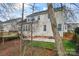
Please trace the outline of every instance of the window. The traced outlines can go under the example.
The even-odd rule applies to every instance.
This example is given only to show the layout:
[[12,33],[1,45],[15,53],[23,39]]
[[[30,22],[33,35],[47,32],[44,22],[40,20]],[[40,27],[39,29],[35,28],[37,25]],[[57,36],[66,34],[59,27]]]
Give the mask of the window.
[[21,27],[18,27],[18,30],[21,31]]
[[65,25],[65,29],[67,29],[67,25]]
[[27,20],[30,21],[30,19]]
[[28,31],[32,30],[31,29],[30,23],[27,28]]
[[32,18],[31,21],[34,21],[35,19],[36,18]]
[[68,28],[70,28],[71,27],[68,23]]
[[38,16],[38,20],[40,20],[40,16]]
[[46,25],[43,26],[43,31],[46,31]]
[[25,26],[23,26],[23,31],[25,31]]
[[58,25],[58,31],[61,31],[61,26],[63,25],[59,24]]
[[30,22],[35,20],[35,18],[33,17],[31,17],[27,20]]
[[27,30],[27,24],[26,26],[26,32]]

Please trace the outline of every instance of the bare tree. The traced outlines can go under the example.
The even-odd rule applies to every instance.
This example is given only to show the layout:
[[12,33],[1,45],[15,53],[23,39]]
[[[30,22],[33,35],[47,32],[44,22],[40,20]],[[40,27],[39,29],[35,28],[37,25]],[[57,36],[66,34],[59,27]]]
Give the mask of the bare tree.
[[[33,19],[31,19],[31,22],[27,25],[30,25],[30,31],[31,35],[30,33],[31,41],[30,39],[31,49],[31,55],[33,55],[32,47],[33,35],[33,25],[32,27],[33,23]],[[28,4],[28,6],[30,6],[33,14],[36,9],[35,4],[36,3],[32,4]],[[25,54],[26,47],[25,45],[23,55]]]
[[20,42],[20,55],[22,55],[22,47],[23,35],[23,25],[24,13],[24,3],[22,3],[22,15],[21,26],[21,31]]
[[11,15],[8,15],[16,10],[16,4],[14,3],[0,3],[0,18],[5,19],[9,19],[9,16]]
[[57,50],[58,54],[59,55],[61,56],[66,54],[65,53],[63,45],[62,38],[61,39],[60,35],[57,30],[57,24],[55,14],[54,9],[52,5],[52,3],[48,3],[48,13],[50,16],[51,25],[54,36],[56,45]]
[[[14,5],[16,4],[6,3],[0,3],[0,18],[3,19],[9,19],[10,14],[9,16],[9,14],[15,10],[15,6]],[[3,44],[4,46],[4,38],[2,38]],[[2,37],[3,35],[3,30],[2,32]],[[2,28],[1,28],[2,30],[4,29]],[[3,25],[2,26],[3,28]]]

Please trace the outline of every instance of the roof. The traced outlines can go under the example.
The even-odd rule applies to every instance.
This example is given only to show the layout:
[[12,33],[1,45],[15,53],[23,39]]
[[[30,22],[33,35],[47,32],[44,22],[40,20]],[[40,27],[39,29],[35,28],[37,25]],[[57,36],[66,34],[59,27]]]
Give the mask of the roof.
[[[47,10],[43,10],[45,11],[36,12],[31,14],[25,17],[31,17],[37,15],[44,14],[48,12]],[[21,18],[14,18],[16,19],[12,19],[2,22],[3,23],[7,23],[14,22],[15,20],[15,22],[20,19],[23,19]],[[56,11],[61,11],[61,7],[57,8],[54,8],[55,11],[58,12]]]
[[[26,16],[27,17],[31,17],[42,14],[45,14],[49,11],[47,10],[43,10],[45,11],[36,12]],[[54,8],[55,12],[60,11],[61,11],[61,7],[59,8]],[[23,20],[23,24],[30,24],[32,22],[28,22],[25,20]],[[38,20],[34,22],[32,23],[37,23],[38,21]],[[21,21],[17,23],[17,24],[21,23]]]
[[11,19],[3,22],[3,23],[7,23],[14,22],[15,20],[15,22],[20,19],[22,18],[14,18],[16,19]]
[[[46,14],[48,11],[49,10],[43,10],[45,11],[36,12],[31,14],[25,17],[30,17],[42,14]],[[62,10],[60,6],[59,8],[54,8],[55,12],[60,11]]]
[[[38,23],[38,20],[31,22],[27,22],[26,19],[24,21],[23,19],[23,24],[32,24],[30,23],[34,24]],[[16,23],[20,25],[22,22],[22,21],[21,21],[20,21]]]

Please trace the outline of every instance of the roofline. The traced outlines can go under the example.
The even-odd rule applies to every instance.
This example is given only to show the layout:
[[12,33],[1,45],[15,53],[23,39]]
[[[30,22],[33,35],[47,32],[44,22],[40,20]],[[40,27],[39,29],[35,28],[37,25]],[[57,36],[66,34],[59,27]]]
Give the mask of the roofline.
[[42,11],[36,12],[26,16],[26,17],[30,17],[34,16],[38,14],[41,15],[39,14],[43,14],[47,13],[47,10]]
[[66,22],[66,24],[79,24],[79,22]]
[[20,18],[16,18],[7,20],[2,23],[8,23],[8,22],[16,20],[21,19],[21,16]]
[[[27,17],[31,17],[36,15],[45,14],[49,11],[48,10],[44,10],[42,11],[36,12],[26,16]],[[61,7],[57,8],[54,8],[55,12],[62,11],[61,8]]]

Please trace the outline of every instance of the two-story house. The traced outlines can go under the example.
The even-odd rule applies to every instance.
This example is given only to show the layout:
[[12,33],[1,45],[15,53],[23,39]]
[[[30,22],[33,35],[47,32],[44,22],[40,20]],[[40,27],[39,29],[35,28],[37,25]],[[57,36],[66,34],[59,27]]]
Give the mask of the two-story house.
[[[38,40],[47,39],[54,39],[53,34],[51,27],[51,23],[47,10],[43,11],[37,12],[31,14],[27,16],[26,15],[26,19],[27,20],[23,21],[23,32],[26,37],[30,38],[31,36],[31,31],[32,33],[33,40],[34,39],[40,39]],[[57,24],[57,28],[59,32],[61,37],[63,36],[63,32],[67,29],[65,29],[64,20],[64,15],[62,11],[60,10],[56,10],[55,13]],[[21,21],[19,24],[20,25]],[[20,26],[19,27],[20,30]],[[31,30],[32,28],[32,32]]]

